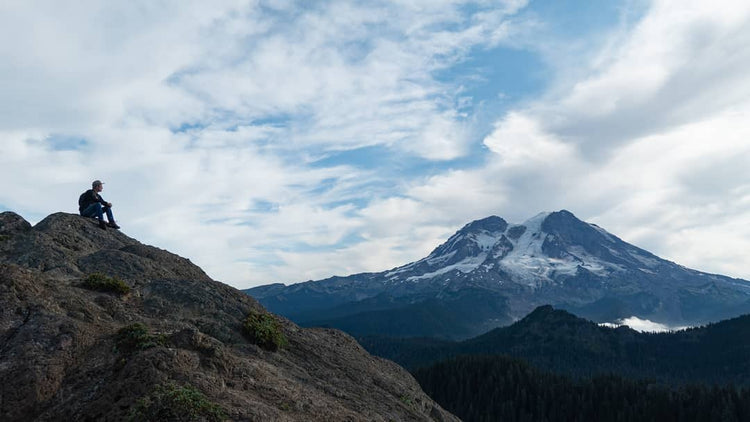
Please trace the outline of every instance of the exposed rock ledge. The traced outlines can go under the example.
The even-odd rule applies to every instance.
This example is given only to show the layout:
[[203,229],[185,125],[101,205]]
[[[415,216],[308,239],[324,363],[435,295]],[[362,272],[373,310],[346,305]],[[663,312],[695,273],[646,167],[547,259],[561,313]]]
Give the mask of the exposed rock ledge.
[[[369,355],[355,340],[340,331],[325,329],[302,329],[286,319],[278,318],[289,345],[274,353],[256,346],[242,333],[242,321],[250,311],[266,312],[254,299],[233,288],[212,280],[190,261],[166,251],[143,244],[116,230],[101,230],[89,219],[61,212],[51,215],[33,227],[16,213],[0,212],[0,380],[0,413],[5,421],[36,420],[126,420],[138,403],[160,385],[190,386],[223,409],[228,420],[249,421],[453,421],[458,420],[425,395],[410,374],[394,363]],[[116,348],[118,329],[139,322],[148,327],[153,335],[162,334],[163,344],[126,354]],[[95,272],[122,279],[132,290],[123,296],[80,288],[83,278]]]

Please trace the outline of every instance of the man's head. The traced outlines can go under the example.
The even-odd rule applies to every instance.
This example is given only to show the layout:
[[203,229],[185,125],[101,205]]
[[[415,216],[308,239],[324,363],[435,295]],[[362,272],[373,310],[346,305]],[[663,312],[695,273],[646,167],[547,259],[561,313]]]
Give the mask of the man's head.
[[96,191],[97,192],[101,191],[103,188],[103,182],[100,181],[100,180],[96,180],[92,182],[92,189]]

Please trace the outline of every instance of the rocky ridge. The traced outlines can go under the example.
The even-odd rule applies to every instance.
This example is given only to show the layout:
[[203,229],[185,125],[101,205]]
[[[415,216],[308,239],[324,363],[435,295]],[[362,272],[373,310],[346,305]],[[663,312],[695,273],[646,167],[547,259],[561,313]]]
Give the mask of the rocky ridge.
[[[250,312],[267,312],[254,299],[227,285],[214,281],[190,261],[169,252],[143,244],[116,230],[100,230],[92,220],[61,212],[51,215],[33,227],[16,213],[0,212],[0,380],[0,414],[5,421],[34,420],[127,420],[160,385],[188,386],[222,409],[225,419],[243,421],[381,421],[458,420],[427,397],[409,373],[392,362],[371,356],[348,335],[333,329],[303,329],[283,318],[274,316],[289,344],[275,352],[257,346],[242,331],[243,320]],[[137,323],[145,326],[156,343],[127,353],[118,346],[118,332]],[[82,289],[81,282],[93,272],[121,279],[131,290],[125,295]]]

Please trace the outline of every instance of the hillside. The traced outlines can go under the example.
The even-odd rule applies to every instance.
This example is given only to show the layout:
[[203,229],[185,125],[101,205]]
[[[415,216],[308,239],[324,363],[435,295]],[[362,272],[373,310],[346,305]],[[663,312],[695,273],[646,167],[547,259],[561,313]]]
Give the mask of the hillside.
[[[0,363],[0,412],[4,421],[37,420],[178,420],[315,421],[345,420],[358,421],[458,420],[426,396],[409,373],[390,361],[371,356],[348,335],[332,329],[303,329],[286,319],[268,314],[254,299],[233,288],[213,280],[190,261],[166,251],[143,244],[116,230],[101,230],[89,219],[65,213],[52,214],[33,227],[17,214],[0,212]],[[257,332],[242,329],[248,315],[255,315]],[[272,332],[274,341],[265,341],[262,329]]]
[[372,353],[392,360],[412,370],[460,355],[505,355],[523,359],[541,369],[569,375],[587,377],[605,374],[617,374],[628,377],[657,379],[669,383],[683,383],[696,382],[750,385],[750,314],[706,326],[669,333],[640,333],[626,327],[613,328],[605,327],[550,306],[542,306],[511,326],[498,328],[478,337],[460,342],[453,342],[430,339],[399,339],[379,337],[362,337],[359,342]]

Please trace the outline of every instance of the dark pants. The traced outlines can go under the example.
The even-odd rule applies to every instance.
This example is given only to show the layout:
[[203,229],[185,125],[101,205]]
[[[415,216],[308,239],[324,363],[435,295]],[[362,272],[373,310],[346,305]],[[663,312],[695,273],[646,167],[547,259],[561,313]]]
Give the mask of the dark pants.
[[83,217],[96,217],[99,221],[103,221],[103,214],[106,213],[109,222],[114,223],[115,221],[112,213],[111,208],[104,206],[100,203],[97,202],[90,205],[80,213]]

